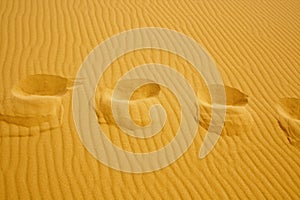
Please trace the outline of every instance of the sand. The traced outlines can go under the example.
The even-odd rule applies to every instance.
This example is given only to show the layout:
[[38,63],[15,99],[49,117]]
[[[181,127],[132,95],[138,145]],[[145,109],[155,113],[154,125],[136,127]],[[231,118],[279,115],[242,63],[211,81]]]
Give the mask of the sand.
[[[17,1],[1,0],[0,5],[0,67],[1,71],[0,102],[0,199],[221,199],[300,199],[300,10],[300,3],[294,0],[282,1],[121,1]],[[108,138],[117,146],[130,152],[141,153],[156,151],[172,141],[180,124],[180,105],[174,94],[165,87],[152,83],[139,88],[132,96],[129,106],[131,118],[138,125],[145,126],[151,122],[148,111],[153,104],[158,103],[163,106],[168,117],[161,131],[152,137],[145,139],[130,137],[117,127],[111,109],[111,99],[115,85],[120,77],[136,66],[148,63],[158,63],[170,66],[184,77],[195,92],[199,103],[200,116],[197,133],[191,145],[178,160],[160,170],[146,173],[126,173],[108,167],[93,157],[81,142],[74,122],[72,108],[72,92],[81,85],[75,79],[81,65],[92,50],[103,41],[118,33],[140,27],[159,27],[171,29],[191,37],[204,48],[215,62],[223,80],[227,97],[227,110],[224,129],[214,149],[203,159],[199,159],[199,150],[203,142],[211,117],[210,96],[202,78],[195,74],[195,70],[190,63],[177,55],[165,51],[146,49],[127,53],[111,64],[98,83],[95,99],[89,100],[94,109],[99,123]],[[125,81],[123,90],[130,86],[130,82]],[[115,101],[123,103],[122,95]]]

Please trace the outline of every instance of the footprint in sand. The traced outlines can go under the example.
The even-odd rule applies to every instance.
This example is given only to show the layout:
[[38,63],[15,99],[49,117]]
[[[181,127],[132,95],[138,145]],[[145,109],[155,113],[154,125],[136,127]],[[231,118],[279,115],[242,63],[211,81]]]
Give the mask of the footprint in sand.
[[278,117],[278,121],[281,128],[282,128],[286,135],[290,143],[295,146],[300,147],[300,99],[294,98],[281,98],[277,105]]
[[[119,104],[119,106],[124,106],[122,107],[128,106],[127,100],[126,100],[125,96],[130,92],[129,89],[133,84],[142,84],[145,80],[141,79],[141,80],[132,79],[134,80],[124,80],[120,81],[120,91],[122,91],[117,98],[112,99],[113,93],[113,88],[105,88],[100,91],[96,92],[95,99],[95,108],[99,123],[101,124],[105,123],[110,124],[114,124],[115,120],[112,111],[111,103],[111,99]],[[146,105],[152,105],[160,102],[155,98],[153,98],[158,96],[161,89],[159,84],[153,83],[148,83],[135,90],[130,99],[129,104],[130,107],[137,110],[148,110]],[[133,121],[138,124],[142,126],[146,125],[150,122],[150,118],[146,119],[140,114],[130,115],[131,118],[126,119],[122,119],[125,127],[128,121]]]
[[62,96],[66,93],[71,82],[67,79],[59,76],[54,75],[40,74],[31,75],[22,80],[16,85],[13,88],[11,92],[12,96],[1,105],[0,112],[0,120],[10,124],[14,124],[18,126],[29,127],[38,126],[44,123],[50,123],[54,126],[59,127],[61,123],[63,114],[62,100]]
[[[248,103],[248,95],[245,94],[237,89],[225,85],[226,99],[226,116],[224,126],[222,131],[221,136],[229,136],[245,134],[250,130],[253,123],[253,120],[250,114],[247,110],[246,107]],[[203,128],[208,129],[210,123],[211,117],[211,106],[208,102],[209,97],[203,98],[203,93],[199,99],[200,105],[200,113],[201,115],[200,120],[200,124]],[[220,86],[216,86],[217,90]]]

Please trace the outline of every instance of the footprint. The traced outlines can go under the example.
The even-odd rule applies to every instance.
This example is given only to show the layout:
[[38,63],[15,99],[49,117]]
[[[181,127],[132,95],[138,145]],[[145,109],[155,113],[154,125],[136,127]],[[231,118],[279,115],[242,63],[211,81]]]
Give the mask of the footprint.
[[[246,107],[248,103],[248,95],[245,94],[237,89],[225,85],[226,99],[226,116],[224,125],[221,136],[228,136],[239,135],[243,134],[247,132],[251,129],[251,125],[253,124],[253,120],[250,114],[247,110]],[[199,98],[200,104],[200,124],[203,128],[208,129],[210,123],[211,117],[211,106],[206,100]]]
[[46,122],[54,124],[58,127],[61,123],[63,114],[62,97],[67,91],[73,82],[63,77],[53,75],[41,74],[37,74],[35,75],[31,75],[24,79],[14,86],[11,92],[12,94],[11,98],[4,101],[0,108],[0,120],[10,124],[14,124],[19,126],[28,127],[38,126]]
[[[111,108],[111,100],[117,102],[119,105],[122,104],[125,106],[128,106],[125,96],[130,92],[129,89],[131,85],[144,81],[145,80],[138,80],[134,79],[132,80],[122,80],[120,84],[121,86],[119,90],[123,92],[119,94],[117,98],[112,98],[113,93],[113,89],[109,88],[102,89],[101,91],[96,92],[95,99],[95,104],[96,108],[95,108],[99,123],[101,124],[105,123],[110,124],[115,124],[115,120]],[[137,89],[132,95],[130,99],[129,105],[132,109],[130,110],[148,110],[148,106],[155,103],[159,103],[156,98],[159,94],[161,88],[158,84],[154,83],[149,83],[142,86]],[[141,126],[145,126],[150,122],[150,118],[146,119],[145,118],[142,113],[135,112],[135,114],[130,116],[133,119],[123,119],[126,120],[133,121],[137,124]]]
[[300,99],[294,98],[282,98],[277,105],[277,110],[279,115],[278,117],[278,121],[280,126],[286,134],[287,137],[290,143],[295,146],[300,147]]

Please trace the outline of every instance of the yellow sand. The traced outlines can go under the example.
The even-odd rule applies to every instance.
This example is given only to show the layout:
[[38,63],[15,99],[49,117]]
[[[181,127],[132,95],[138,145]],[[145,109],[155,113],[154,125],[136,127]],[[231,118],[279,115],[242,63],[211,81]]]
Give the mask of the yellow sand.
[[[1,0],[0,5],[0,67],[1,71],[0,102],[0,199],[247,199],[300,199],[300,29],[300,2],[295,0],[281,1],[130,1],[19,1]],[[166,88],[152,84],[139,89],[132,97],[130,106],[132,119],[139,125],[147,125],[149,121],[148,110],[153,103],[161,103],[170,117],[161,133],[145,140],[130,137],[119,130],[116,126],[110,110],[109,98],[118,78],[135,66],[147,63],[160,63],[168,65],[177,70],[188,80],[199,98],[201,115],[198,132],[193,144],[183,156],[171,165],[156,172],[141,174],[124,173],[111,169],[97,161],[83,146],[76,132],[72,115],[72,89],[77,71],[87,55],[100,43],[113,35],[131,29],[142,27],[162,27],[178,31],[191,37],[207,50],[216,63],[226,87],[228,109],[224,130],[214,150],[203,161],[198,158],[199,149],[204,138],[210,117],[209,96],[201,78],[193,74],[193,69],[188,62],[175,55],[160,50],[140,50],[124,55],[111,65],[99,83],[96,95],[95,110],[102,128],[113,143],[126,150],[136,152],[150,152],[162,147],[171,141],[179,124],[179,105],[173,94]],[[99,102],[105,105],[101,108]]]

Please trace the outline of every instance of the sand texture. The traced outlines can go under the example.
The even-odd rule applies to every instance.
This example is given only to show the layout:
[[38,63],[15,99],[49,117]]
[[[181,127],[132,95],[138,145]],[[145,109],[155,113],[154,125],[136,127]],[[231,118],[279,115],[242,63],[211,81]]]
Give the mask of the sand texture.
[[[0,199],[186,199],[300,199],[300,0],[279,1],[235,0],[207,0],[201,1],[187,0],[145,1],[114,0],[108,1],[64,0],[0,0],[0,7]],[[93,157],[81,142],[74,123],[72,107],[72,93],[84,80],[76,80],[77,73],[84,60],[97,45],[118,33],[141,27],[159,27],[174,30],[192,38],[204,48],[215,62],[224,82],[226,95],[226,116],[224,128],[216,146],[205,159],[199,159],[199,152],[211,119],[210,95],[202,77],[197,75],[191,63],[176,54],[156,49],[142,49],[127,53],[111,63],[99,81],[95,93],[95,98],[87,101],[93,107],[99,124],[107,137],[118,147],[130,152],[141,153],[156,151],[172,141],[180,124],[180,104],[174,93],[167,88],[155,83],[149,83],[137,89],[131,97],[129,105],[130,115],[117,122],[112,111],[111,102],[123,107],[126,103],[126,93],[133,84],[142,80],[121,80],[122,93],[113,98],[113,92],[118,80],[127,72],[137,66],[149,63],[157,63],[168,66],[182,75],[196,94],[200,114],[197,132],[192,144],[180,158],[168,166],[156,171],[138,174],[122,172],[106,166]],[[165,110],[166,120],[162,129],[155,136],[147,132],[148,138],[131,137],[118,127],[116,123],[123,123],[129,129],[134,129],[131,120],[140,126],[147,126],[151,121],[149,110],[153,104],[160,104]]]

